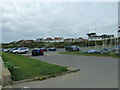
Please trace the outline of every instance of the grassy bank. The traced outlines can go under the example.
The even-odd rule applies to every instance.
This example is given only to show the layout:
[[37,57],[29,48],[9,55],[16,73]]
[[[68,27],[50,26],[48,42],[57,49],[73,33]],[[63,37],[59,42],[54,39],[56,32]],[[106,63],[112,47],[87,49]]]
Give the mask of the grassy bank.
[[40,76],[49,75],[57,74],[63,72],[67,71],[67,68],[63,66],[56,65],[45,62],[30,58],[25,56],[19,55],[8,53],[2,53],[2,57],[4,62],[7,62],[15,66],[14,70],[12,70],[10,71],[12,75],[13,78],[12,79],[16,81],[21,80],[33,78]]
[[118,58],[118,56],[113,53],[111,53],[108,55],[95,54],[89,54],[77,51],[75,52],[59,52],[59,54],[66,54],[73,55],[77,55],[90,56],[100,56],[111,57]]

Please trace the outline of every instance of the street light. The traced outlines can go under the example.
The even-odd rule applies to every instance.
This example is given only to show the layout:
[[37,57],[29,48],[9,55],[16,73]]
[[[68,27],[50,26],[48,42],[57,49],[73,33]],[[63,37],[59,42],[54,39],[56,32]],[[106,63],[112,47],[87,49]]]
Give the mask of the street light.
[[[118,47],[120,44],[120,30],[118,30]],[[119,27],[120,29],[120,26]]]

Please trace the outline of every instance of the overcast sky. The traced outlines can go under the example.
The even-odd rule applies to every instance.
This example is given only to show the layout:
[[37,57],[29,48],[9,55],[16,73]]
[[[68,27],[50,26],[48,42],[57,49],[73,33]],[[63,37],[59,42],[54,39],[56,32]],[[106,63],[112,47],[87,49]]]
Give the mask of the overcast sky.
[[44,37],[44,38],[48,37],[52,37],[61,36],[65,38],[70,37],[76,38],[80,37],[87,38],[87,37],[86,33],[91,32],[95,32],[99,34],[103,34],[104,33],[109,34],[113,34],[117,35],[118,25],[118,3],[116,2],[91,2],[61,2],[57,3],[53,2],[20,2],[5,2],[3,3],[2,4],[2,25],[0,25],[0,27],[2,27],[3,42],[9,42],[24,39],[35,39],[39,37]]

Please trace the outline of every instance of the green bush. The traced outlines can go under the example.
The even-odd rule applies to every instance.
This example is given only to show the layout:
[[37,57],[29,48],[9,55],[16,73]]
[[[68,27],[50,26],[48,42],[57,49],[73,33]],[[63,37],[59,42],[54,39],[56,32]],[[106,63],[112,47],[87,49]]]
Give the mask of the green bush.
[[4,66],[9,69],[10,72],[13,72],[14,71],[14,67],[15,67],[12,63],[8,62],[4,62]]

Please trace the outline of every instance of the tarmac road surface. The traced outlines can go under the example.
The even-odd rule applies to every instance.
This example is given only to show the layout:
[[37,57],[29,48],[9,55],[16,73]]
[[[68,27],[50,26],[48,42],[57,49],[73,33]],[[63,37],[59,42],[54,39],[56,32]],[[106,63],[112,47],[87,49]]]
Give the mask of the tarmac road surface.
[[87,56],[69,55],[64,55],[53,52],[55,53],[53,54],[49,52],[49,55],[39,56],[35,57],[31,57],[33,58],[55,64],[71,67],[80,68],[80,71],[78,72],[65,75],[49,79],[42,81],[34,81],[30,82],[18,83],[11,86],[14,88],[21,88],[25,87],[30,88],[118,88],[118,60],[117,58],[105,57]]

